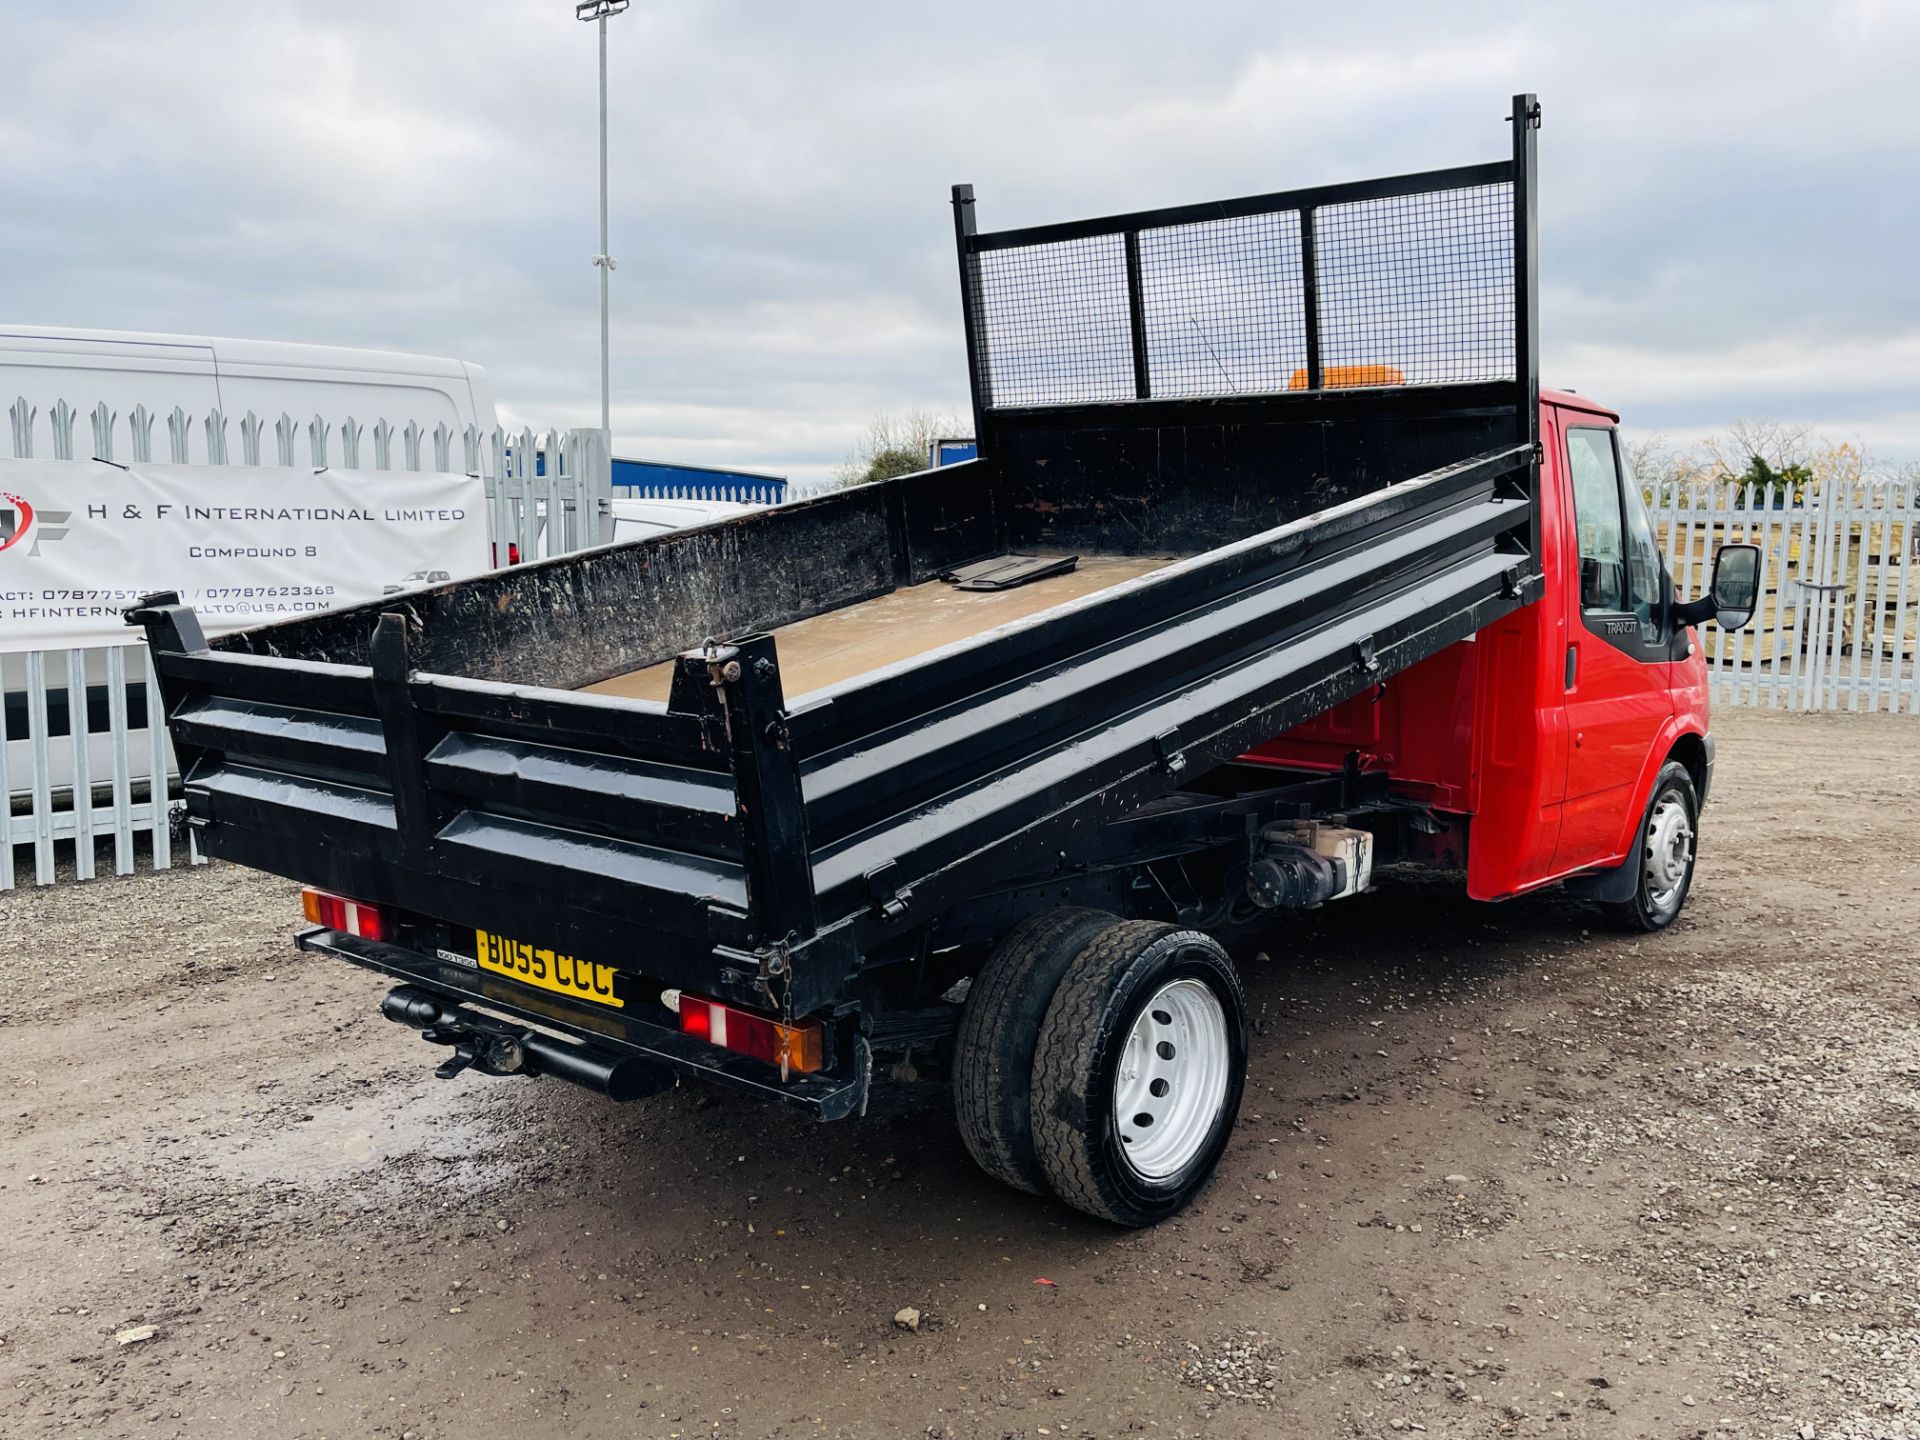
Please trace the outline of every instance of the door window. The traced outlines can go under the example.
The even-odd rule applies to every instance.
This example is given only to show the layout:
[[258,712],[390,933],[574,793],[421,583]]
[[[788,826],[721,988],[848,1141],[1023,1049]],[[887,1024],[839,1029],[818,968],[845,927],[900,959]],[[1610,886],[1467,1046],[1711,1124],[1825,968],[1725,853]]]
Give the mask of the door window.
[[1611,640],[1637,631],[1641,642],[1651,645],[1660,642],[1668,586],[1658,544],[1639,484],[1617,449],[1613,430],[1594,427],[1570,427],[1566,435],[1574,498],[1580,568],[1581,607],[1584,613],[1634,617],[1632,626],[1623,620],[1592,627]]
[[1624,612],[1627,607],[1626,549],[1623,529],[1620,488],[1610,431],[1592,428],[1570,428],[1566,434],[1574,501],[1579,557],[1580,600],[1583,612]]
[[1639,621],[1642,638],[1650,643],[1659,641],[1665,606],[1667,581],[1655,534],[1640,485],[1623,453],[1619,456],[1624,507],[1629,607]]

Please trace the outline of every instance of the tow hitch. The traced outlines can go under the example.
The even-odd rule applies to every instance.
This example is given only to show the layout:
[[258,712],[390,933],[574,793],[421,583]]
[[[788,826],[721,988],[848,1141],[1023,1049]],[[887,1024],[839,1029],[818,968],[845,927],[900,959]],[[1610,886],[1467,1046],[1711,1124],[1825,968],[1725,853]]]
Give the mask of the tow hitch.
[[633,1100],[674,1086],[674,1076],[663,1067],[585,1046],[575,1045],[447,1001],[420,986],[402,985],[391,991],[381,1002],[381,1011],[388,1019],[420,1030],[428,1043],[450,1047],[451,1054],[434,1073],[447,1080],[470,1068],[489,1075],[547,1075],[577,1084],[619,1101]]

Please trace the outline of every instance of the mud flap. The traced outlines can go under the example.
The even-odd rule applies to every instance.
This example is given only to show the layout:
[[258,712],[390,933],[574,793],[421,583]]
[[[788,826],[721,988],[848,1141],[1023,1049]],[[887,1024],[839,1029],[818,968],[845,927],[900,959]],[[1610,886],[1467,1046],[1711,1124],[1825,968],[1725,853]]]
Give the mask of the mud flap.
[[1580,898],[1603,903],[1623,903],[1634,898],[1640,877],[1636,864],[1640,855],[1630,853],[1622,863],[1612,870],[1576,875],[1563,882],[1567,892]]

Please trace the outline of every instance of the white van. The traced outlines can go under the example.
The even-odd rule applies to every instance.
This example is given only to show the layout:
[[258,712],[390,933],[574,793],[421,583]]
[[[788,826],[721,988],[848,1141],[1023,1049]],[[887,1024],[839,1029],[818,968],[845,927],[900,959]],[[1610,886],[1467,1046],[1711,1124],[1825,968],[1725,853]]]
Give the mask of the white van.
[[715,522],[767,507],[763,505],[728,501],[637,498],[612,500],[610,507],[613,544],[634,541],[671,531]]
[[[115,413],[115,459],[131,459],[126,417],[141,404],[155,417],[151,439],[156,460],[169,457],[163,418],[177,406],[191,416],[189,460],[205,462],[205,416],[217,407],[228,419],[229,458],[239,459],[239,423],[250,410],[270,428],[284,413],[302,427],[317,414],[335,429],[349,416],[368,429],[383,418],[399,429],[414,420],[429,434],[442,422],[458,435],[470,423],[486,431],[497,424],[493,395],[484,369],[459,359],[295,343],[0,323],[0,414],[10,411],[20,397],[36,413],[34,454],[49,455],[50,415],[61,400],[79,414],[73,433],[76,456],[93,454],[89,414],[102,401]],[[26,727],[26,656],[0,653],[0,701],[5,707],[9,789],[19,795],[34,773]],[[66,789],[71,777],[64,667],[48,676],[49,764],[54,788]],[[90,653],[86,668],[89,710],[105,714],[105,658]],[[93,777],[112,775],[109,740],[97,735],[90,745]],[[134,755],[145,756],[148,736],[142,726],[131,737]],[[0,427],[0,457],[13,454]],[[272,464],[276,455],[268,443],[262,457]],[[363,449],[363,464],[371,464],[371,449]],[[136,718],[145,698],[136,694]],[[298,460],[308,460],[304,440]]]
[[192,461],[203,461],[204,429],[196,422],[217,407],[235,427],[250,410],[270,426],[285,413],[301,424],[318,414],[334,425],[350,416],[369,427],[382,418],[401,429],[410,419],[429,432],[442,422],[458,433],[471,423],[487,430],[497,423],[492,390],[482,367],[458,359],[286,342],[0,324],[0,412],[22,397],[44,418],[63,399],[83,417],[74,437],[79,450],[87,416],[103,400],[123,420],[139,404],[158,417],[178,406],[194,419]]

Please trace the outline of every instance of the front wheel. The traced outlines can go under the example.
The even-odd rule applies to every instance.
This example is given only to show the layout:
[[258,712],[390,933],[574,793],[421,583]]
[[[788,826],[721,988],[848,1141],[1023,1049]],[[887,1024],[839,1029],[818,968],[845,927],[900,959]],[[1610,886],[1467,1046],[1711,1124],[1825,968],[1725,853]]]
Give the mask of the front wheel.
[[1678,916],[1689,893],[1696,860],[1698,801],[1691,775],[1682,764],[1669,762],[1658,776],[1640,832],[1638,847],[1627,863],[1638,867],[1637,883],[1632,897],[1608,907],[1615,921],[1632,931],[1655,932],[1669,927]]
[[1183,1208],[1207,1181],[1226,1146],[1244,1089],[1249,1027],[1239,981],[1224,950],[1206,934],[1157,922],[1129,921],[1112,925],[1087,941],[1052,996],[1035,1051],[1031,1100],[1034,1147],[1051,1189],[1066,1202],[1094,1216],[1136,1228],[1158,1222]]

